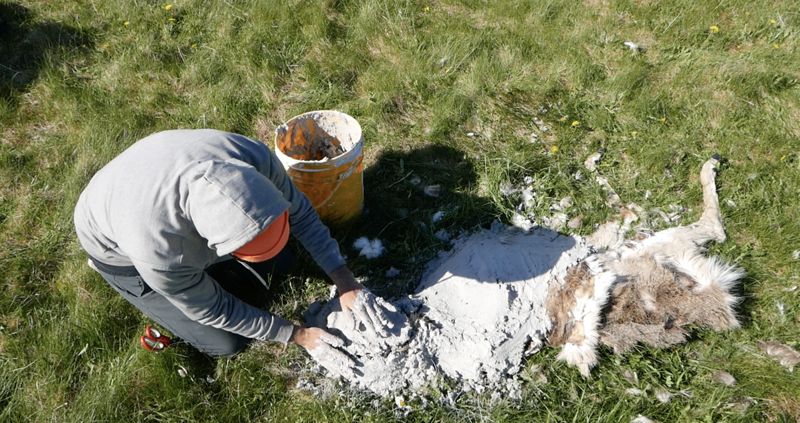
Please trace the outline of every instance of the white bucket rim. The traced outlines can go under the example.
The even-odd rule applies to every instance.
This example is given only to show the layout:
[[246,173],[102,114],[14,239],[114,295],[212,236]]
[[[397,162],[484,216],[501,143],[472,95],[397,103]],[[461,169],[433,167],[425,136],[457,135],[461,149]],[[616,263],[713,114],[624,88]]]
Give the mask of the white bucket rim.
[[[285,166],[299,169],[303,169],[311,171],[324,171],[328,169],[317,169],[316,167],[322,164],[334,165],[336,167],[351,162],[361,155],[363,148],[363,132],[360,123],[350,115],[344,112],[336,110],[315,110],[313,111],[305,112],[295,116],[283,123],[275,129],[274,146],[274,150],[276,155]],[[300,160],[289,156],[280,149],[278,143],[278,139],[280,128],[297,119],[303,118],[313,114],[332,114],[341,116],[348,124],[352,124],[356,131],[357,139],[351,148],[345,152],[334,158],[326,160]],[[307,168],[306,165],[313,165],[313,168]]]

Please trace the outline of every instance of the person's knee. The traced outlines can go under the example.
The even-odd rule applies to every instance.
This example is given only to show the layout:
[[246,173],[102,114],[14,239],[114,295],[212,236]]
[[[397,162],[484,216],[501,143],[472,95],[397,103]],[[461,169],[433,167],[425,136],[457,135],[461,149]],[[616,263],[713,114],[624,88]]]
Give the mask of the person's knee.
[[252,340],[244,337],[233,334],[230,336],[223,337],[212,345],[196,346],[195,347],[202,352],[213,357],[231,357],[236,355],[245,350]]

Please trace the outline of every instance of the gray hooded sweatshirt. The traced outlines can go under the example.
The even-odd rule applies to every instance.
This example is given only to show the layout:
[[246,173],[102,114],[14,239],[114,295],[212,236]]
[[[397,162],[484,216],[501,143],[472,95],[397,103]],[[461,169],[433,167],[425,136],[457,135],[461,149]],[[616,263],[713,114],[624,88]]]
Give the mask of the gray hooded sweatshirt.
[[152,289],[166,298],[192,320],[250,338],[288,343],[293,327],[289,321],[247,304],[223,290],[203,269],[222,260],[251,240],[288,207],[291,231],[327,274],[345,263],[338,246],[304,194],[294,187],[280,162],[266,146],[241,135],[206,129],[163,131],[138,141],[96,173],[80,196],[75,209],[74,220],[79,242],[92,258],[112,266],[133,266]]

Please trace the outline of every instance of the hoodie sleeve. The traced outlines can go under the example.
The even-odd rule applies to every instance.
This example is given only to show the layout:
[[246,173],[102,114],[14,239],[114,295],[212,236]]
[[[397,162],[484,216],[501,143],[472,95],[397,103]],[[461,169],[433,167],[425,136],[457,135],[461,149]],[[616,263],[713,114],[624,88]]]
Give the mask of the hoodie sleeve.
[[288,343],[293,331],[293,324],[285,319],[247,304],[226,291],[209,275],[205,272],[193,269],[162,271],[142,263],[134,261],[135,266],[143,278],[153,290],[162,295],[190,319],[205,325],[235,333],[248,338]]
[[318,265],[329,275],[333,270],[346,264],[336,240],[330,235],[330,231],[322,222],[306,196],[294,186],[280,162],[272,151],[268,150],[270,155],[265,167],[259,170],[265,174],[282,193],[285,199],[290,202],[289,213],[290,218],[291,232],[311,255]]

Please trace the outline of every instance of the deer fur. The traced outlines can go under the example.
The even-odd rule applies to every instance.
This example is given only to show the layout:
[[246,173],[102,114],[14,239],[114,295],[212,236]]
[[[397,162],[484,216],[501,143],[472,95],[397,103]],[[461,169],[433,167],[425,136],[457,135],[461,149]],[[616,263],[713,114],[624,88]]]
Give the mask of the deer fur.
[[[715,184],[716,168],[720,160],[715,157],[705,162],[700,173],[704,205],[702,217],[693,224],[666,229],[640,240],[625,240],[625,234],[637,217],[633,207],[621,207],[618,196],[603,177],[595,173],[598,182],[608,194],[610,206],[621,208],[621,220],[604,224],[587,240],[596,249],[595,253],[569,271],[563,283],[551,286],[548,295],[547,307],[552,326],[548,339],[549,345],[562,347],[558,358],[575,366],[586,376],[597,361],[596,351],[598,343],[608,346],[617,354],[626,352],[639,343],[658,348],[663,348],[684,342],[690,328],[709,328],[720,331],[740,327],[733,309],[738,300],[731,290],[744,275],[743,270],[706,254],[705,245],[711,241],[722,242],[726,239]],[[594,164],[600,158],[593,156],[586,163]]]

